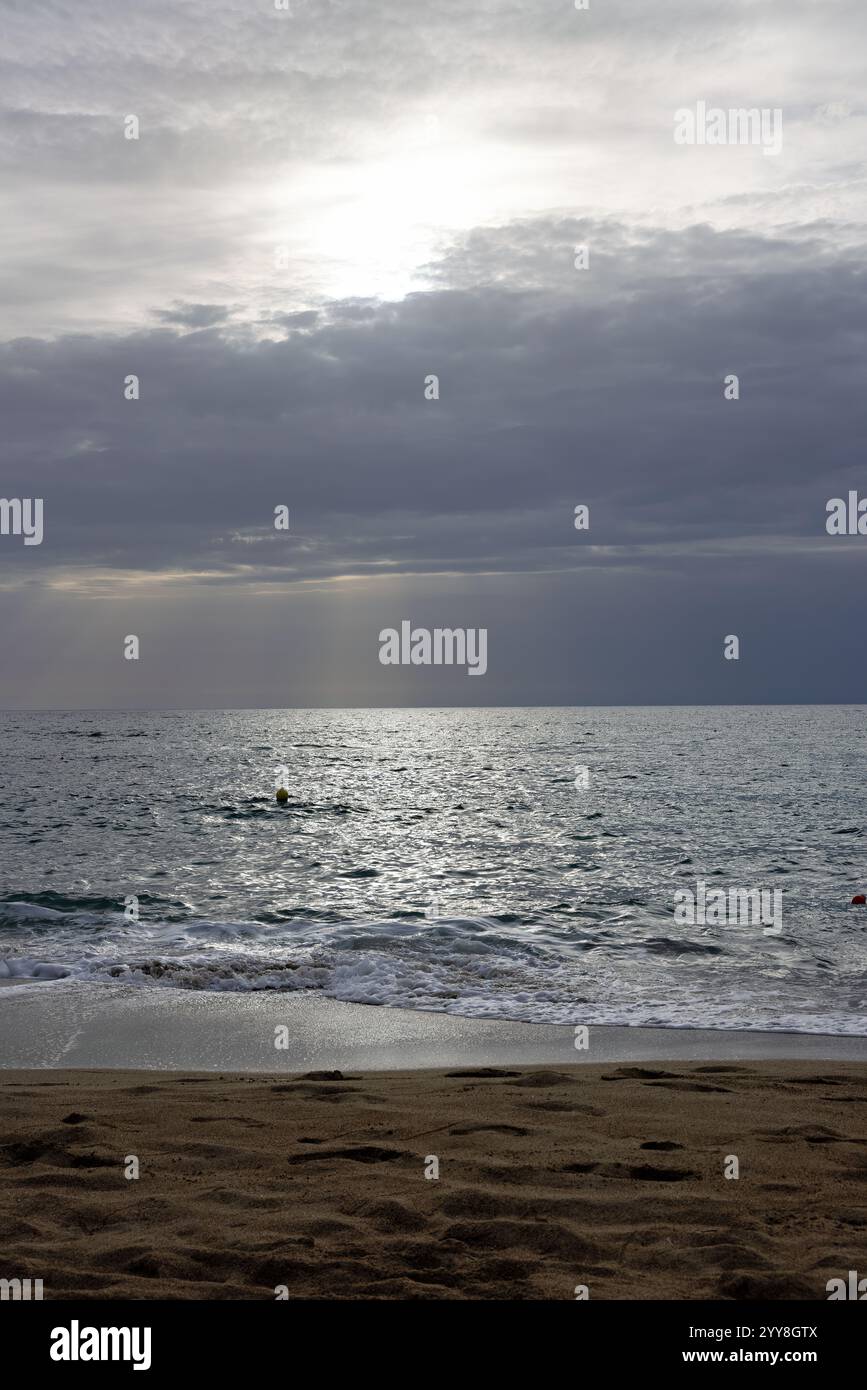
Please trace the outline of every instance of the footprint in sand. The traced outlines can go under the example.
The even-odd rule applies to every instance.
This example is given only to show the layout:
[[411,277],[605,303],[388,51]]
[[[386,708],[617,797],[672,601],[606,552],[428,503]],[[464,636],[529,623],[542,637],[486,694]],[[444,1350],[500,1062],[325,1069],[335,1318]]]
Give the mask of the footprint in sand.
[[678,1074],[663,1070],[659,1070],[637,1067],[624,1067],[611,1074],[601,1077],[607,1081],[616,1081],[624,1079],[653,1080],[664,1078],[683,1080]]
[[542,1087],[558,1085],[575,1085],[575,1078],[567,1074],[548,1070],[528,1072],[510,1083],[515,1086],[530,1087]]
[[804,1124],[800,1126],[787,1126],[780,1129],[755,1131],[754,1136],[764,1142],[777,1143],[786,1143],[799,1139],[809,1144],[850,1143],[867,1143],[867,1139],[853,1139],[825,1126]]
[[370,1145],[351,1148],[322,1150],[291,1155],[286,1161],[291,1165],[298,1165],[306,1162],[333,1159],[338,1160],[347,1159],[355,1162],[368,1163],[388,1162],[411,1156],[405,1151]]
[[701,1176],[696,1172],[688,1170],[659,1168],[651,1165],[643,1165],[628,1169],[628,1176],[633,1179],[641,1181],[666,1182],[678,1182],[697,1179]]
[[452,1127],[448,1132],[453,1135],[467,1135],[484,1132],[488,1132],[518,1136],[526,1136],[531,1132],[524,1128],[508,1124],[492,1124],[479,1123]]
[[446,1078],[469,1079],[508,1078],[519,1077],[522,1073],[491,1067],[483,1067],[474,1069],[446,1073]]

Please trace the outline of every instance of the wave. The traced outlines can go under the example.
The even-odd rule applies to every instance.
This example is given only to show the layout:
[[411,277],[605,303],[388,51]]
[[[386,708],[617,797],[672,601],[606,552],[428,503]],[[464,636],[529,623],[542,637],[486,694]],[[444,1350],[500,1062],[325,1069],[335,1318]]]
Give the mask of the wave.
[[835,969],[833,1003],[816,997],[816,959],[790,939],[738,941],[736,934],[697,929],[678,935],[671,931],[671,918],[645,907],[616,904],[568,924],[506,912],[490,916],[431,917],[409,907],[390,918],[349,920],[315,907],[266,913],[262,919],[222,921],[199,916],[177,899],[140,896],[141,920],[128,920],[116,899],[44,891],[0,899],[0,981],[39,980],[26,988],[62,988],[82,982],[215,993],[317,991],[341,1001],[528,1022],[759,1029],[864,1035],[867,1031],[864,1013],[867,980],[857,939]]

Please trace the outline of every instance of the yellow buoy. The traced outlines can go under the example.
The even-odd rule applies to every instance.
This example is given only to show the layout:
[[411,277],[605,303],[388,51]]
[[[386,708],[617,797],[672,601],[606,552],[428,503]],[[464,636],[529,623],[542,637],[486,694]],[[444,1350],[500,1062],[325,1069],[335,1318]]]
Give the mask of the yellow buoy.
[[276,800],[280,803],[285,803],[288,799],[289,795],[287,789],[280,787],[276,792]]

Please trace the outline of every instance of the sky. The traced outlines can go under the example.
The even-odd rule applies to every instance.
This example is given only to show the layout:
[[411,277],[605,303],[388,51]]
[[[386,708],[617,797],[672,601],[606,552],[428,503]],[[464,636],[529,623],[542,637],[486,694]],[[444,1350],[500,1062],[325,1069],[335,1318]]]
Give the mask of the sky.
[[[572,0],[287,0],[42,0],[3,0],[0,81],[0,497],[44,500],[42,544],[0,534],[0,705],[7,708],[863,702],[867,664],[863,617],[867,535],[828,535],[828,500],[867,495],[867,228],[867,9],[862,0],[594,1],[580,11]],[[382,664],[380,633],[407,620],[417,629],[486,629],[488,669]],[[782,145],[676,143],[676,112],[700,107],[777,112]],[[589,507],[588,529],[574,528],[579,505]]]

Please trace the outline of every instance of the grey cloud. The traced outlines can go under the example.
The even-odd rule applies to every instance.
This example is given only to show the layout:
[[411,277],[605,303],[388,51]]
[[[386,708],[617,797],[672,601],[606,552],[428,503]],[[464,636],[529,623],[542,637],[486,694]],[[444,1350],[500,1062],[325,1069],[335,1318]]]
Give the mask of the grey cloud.
[[266,316],[266,322],[291,330],[304,330],[313,328],[321,318],[318,310],[304,310],[291,313],[277,313]]
[[165,323],[174,324],[193,329],[210,327],[225,321],[230,314],[230,309],[224,305],[196,304],[179,304],[170,308],[156,311],[156,317]]
[[[642,546],[641,559],[618,555],[618,565],[648,565],[648,547],[724,546],[750,537],[758,550],[782,536],[824,539],[824,500],[864,481],[862,448],[867,416],[860,376],[867,331],[867,282],[860,255],[839,253],[817,233],[778,241],[695,229],[634,237],[623,227],[545,221],[473,234],[442,263],[441,278],[462,283],[388,304],[336,304],[298,317],[276,341],[218,328],[190,337],[164,329],[115,338],[82,335],[51,342],[24,339],[0,349],[0,404],[7,431],[6,495],[44,495],[48,520],[39,565],[217,572],[242,584],[282,574],[287,582],[376,568],[409,573],[576,569],[611,563],[608,547]],[[588,236],[594,248],[591,272],[571,268],[571,247]],[[592,505],[592,532],[576,537],[570,515],[578,501]],[[530,267],[527,290],[500,279],[499,266]],[[278,503],[291,507],[292,532],[275,536],[271,519]],[[723,376],[740,375],[741,401],[723,401]],[[122,399],[126,374],[140,376],[141,400]],[[432,372],[440,378],[440,400],[424,400],[423,381]]]

